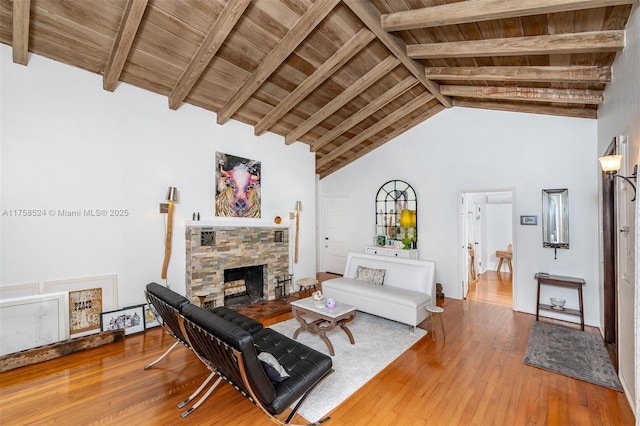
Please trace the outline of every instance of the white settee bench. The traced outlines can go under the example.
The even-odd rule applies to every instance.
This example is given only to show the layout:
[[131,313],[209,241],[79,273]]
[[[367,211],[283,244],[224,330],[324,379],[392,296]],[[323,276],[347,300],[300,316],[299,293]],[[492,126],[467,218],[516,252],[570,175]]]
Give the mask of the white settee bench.
[[[325,296],[334,298],[338,301],[356,306],[357,310],[403,323],[415,327],[429,316],[426,307],[435,305],[436,299],[435,272],[435,262],[431,261],[407,259],[359,253],[349,253],[347,260],[343,277],[327,280],[322,283],[322,291]],[[385,269],[383,285],[378,285],[365,281],[355,279],[358,266],[375,269]]]

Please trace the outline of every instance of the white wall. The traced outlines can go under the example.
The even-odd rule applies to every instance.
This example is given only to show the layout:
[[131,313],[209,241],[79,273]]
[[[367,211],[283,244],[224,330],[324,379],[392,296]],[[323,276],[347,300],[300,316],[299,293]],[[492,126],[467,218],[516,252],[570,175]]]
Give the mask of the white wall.
[[[513,221],[512,204],[495,204],[487,203],[484,207],[484,217],[486,221],[486,245],[488,261],[484,263],[484,270],[496,270],[499,260],[495,255],[497,250],[508,251],[508,244],[513,244],[512,231]],[[506,271],[509,269],[503,264],[501,271]]]
[[[315,276],[315,157],[304,144],[285,145],[282,138],[276,135],[254,136],[250,126],[231,121],[223,127],[216,124],[215,114],[186,104],[176,111],[169,110],[167,98],[121,83],[113,93],[102,90],[102,77],[30,54],[28,67],[12,64],[10,47],[1,44],[1,185],[1,284],[11,284],[117,273],[119,280],[119,306],[143,302],[143,287],[150,281],[161,282],[166,214],[159,214],[159,203],[164,200],[168,185],[179,189],[179,203],[175,205],[173,247],[167,280],[173,290],[184,293],[185,265],[184,221],[192,219],[192,212],[200,212],[202,220],[214,218],[214,158],[217,151],[262,161],[262,219],[270,222],[277,214],[287,221],[297,199],[303,202],[300,236],[300,259],[294,270],[296,277]],[[70,210],[79,209],[127,209],[128,217],[16,217],[6,213],[16,209]]]
[[[626,46],[616,59],[612,68],[613,79],[605,92],[605,102],[600,108],[598,114],[598,153],[603,154],[614,137],[619,135],[628,136],[628,156],[625,160],[629,166],[627,175],[631,174],[633,165],[640,161],[640,80],[638,76],[640,72],[640,7],[635,5],[626,30],[625,40]],[[640,347],[640,320],[639,315],[640,305],[638,297],[640,286],[636,270],[635,281],[630,283],[621,283],[618,288],[618,311],[619,373],[623,385],[638,419],[638,410],[640,410]],[[627,215],[632,240],[630,246],[633,250],[634,244],[633,238],[638,232],[634,219],[640,215],[638,207],[640,196],[635,203],[628,202],[626,212],[619,212],[619,215]],[[638,252],[634,251],[630,257],[638,264]],[[619,197],[631,197],[628,191],[619,195]],[[634,267],[632,259],[630,267]],[[621,185],[627,185],[620,180]]]
[[[320,185],[321,196],[345,195],[349,197],[350,215],[349,250],[360,251],[372,240],[374,198],[379,186],[391,179],[405,180],[415,188],[418,199],[418,225],[420,258],[437,261],[436,280],[443,284],[446,297],[461,298],[461,286],[458,214],[458,193],[463,192],[484,192],[514,187],[514,216],[541,214],[541,190],[545,188],[568,188],[570,201],[570,250],[558,250],[558,259],[554,260],[553,250],[542,247],[540,226],[517,226],[513,237],[515,310],[534,313],[536,304],[536,284],[533,275],[539,271],[584,278],[588,283],[585,289],[585,322],[599,326],[598,266],[598,218],[597,179],[599,175],[596,147],[596,121],[592,120],[458,108],[444,111],[348,166],[321,180]],[[572,301],[578,297],[571,293],[566,298],[568,307]],[[553,293],[562,297],[563,293],[560,288]]]

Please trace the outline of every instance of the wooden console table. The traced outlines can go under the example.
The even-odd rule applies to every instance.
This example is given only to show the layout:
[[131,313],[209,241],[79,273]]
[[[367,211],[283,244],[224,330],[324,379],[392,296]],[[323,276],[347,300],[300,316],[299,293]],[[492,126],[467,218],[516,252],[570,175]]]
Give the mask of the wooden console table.
[[[545,274],[540,273],[536,273],[535,276],[538,282],[537,295],[536,322],[539,320],[539,310],[544,310],[579,316],[581,329],[584,331],[584,314],[583,301],[582,286],[587,283],[581,278],[568,277]],[[565,308],[561,310],[555,309],[549,304],[540,303],[540,291],[541,285],[548,285],[560,287],[576,289],[578,291],[579,305],[579,309],[573,309]]]

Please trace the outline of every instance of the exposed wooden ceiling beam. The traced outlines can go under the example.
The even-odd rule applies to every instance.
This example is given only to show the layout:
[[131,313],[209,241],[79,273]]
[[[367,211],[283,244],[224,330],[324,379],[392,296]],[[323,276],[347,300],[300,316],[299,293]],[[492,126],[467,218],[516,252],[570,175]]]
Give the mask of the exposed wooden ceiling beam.
[[392,113],[388,115],[383,119],[375,123],[375,124],[348,141],[342,144],[337,148],[333,150],[316,161],[316,168],[320,168],[325,166],[335,159],[348,152],[357,146],[362,142],[370,138],[382,130],[391,125],[410,113],[434,99],[433,94],[426,92],[418,96]]
[[148,0],[128,0],[125,9],[112,49],[103,76],[103,89],[110,91],[114,91],[134,40],[148,2]]
[[475,80],[498,81],[519,81],[542,82],[577,82],[606,83],[611,81],[611,68],[596,66],[488,66],[486,67],[438,67],[426,68],[426,74],[428,78],[439,80]]
[[610,52],[622,50],[624,46],[624,30],[613,30],[612,31],[590,32],[509,38],[423,44],[407,45],[407,53],[409,57],[417,59],[436,58],[473,57],[556,54]]
[[28,61],[29,30],[30,20],[30,0],[14,0],[12,8],[13,23],[12,44],[12,52],[13,62],[22,65],[27,65]]
[[247,80],[243,83],[241,87],[217,113],[217,124],[225,124],[231,117],[252,95],[281,64],[332,10],[338,4],[340,0],[317,0],[304,14],[274,48],[264,59]]
[[356,81],[350,86],[331,101],[293,130],[285,136],[285,143],[290,144],[294,143],[302,136],[343,106],[361,93],[381,78],[393,70],[400,63],[398,59],[390,55],[383,61]]
[[415,86],[418,82],[413,76],[409,76],[389,90],[352,116],[328,132],[311,144],[311,151],[315,152],[342,134],[374,113],[385,105],[404,93],[411,88]]
[[369,104],[328,132],[311,144],[311,151],[315,152],[339,136],[346,131],[362,121],[393,100],[419,83],[411,76],[406,78],[401,82]]
[[375,35],[368,30],[363,28],[346,43],[330,58],[319,67],[294,90],[288,95],[256,124],[255,129],[255,134],[260,135],[264,133],[287,113],[296,105],[356,54],[375,38]]
[[453,101],[455,107],[465,107],[483,109],[527,113],[542,114],[556,116],[562,116],[580,118],[597,119],[597,110],[593,108],[573,107],[566,107],[547,105],[534,105],[521,103],[511,102],[475,101],[477,100],[455,99],[454,97]]
[[344,167],[379,147],[403,133],[407,131],[445,109],[446,108],[440,104],[438,104],[424,113],[418,116],[396,129],[364,148],[354,153],[350,154],[348,160],[342,162],[320,173],[320,179],[321,179]]
[[407,46],[401,39],[385,31],[382,27],[380,20],[380,14],[376,8],[368,1],[356,0],[343,0],[343,3],[350,8],[353,13],[362,21],[391,52],[394,56],[398,58],[407,69],[419,80],[422,85],[438,99],[441,103],[447,107],[452,107],[451,100],[441,94],[438,84],[426,78],[424,70],[424,66],[420,63],[409,58],[406,53]]
[[173,88],[169,96],[169,108],[174,110],[179,107],[216,54],[250,3],[250,0],[230,0],[228,2],[212,26],[185,70]]
[[462,2],[452,3],[417,9],[382,15],[380,20],[384,31],[393,31],[451,25],[500,19],[562,12],[636,3],[639,0],[538,0],[534,1],[528,0],[469,0]]
[[554,102],[584,104],[601,104],[604,100],[604,92],[600,90],[574,89],[534,88],[510,87],[467,86],[441,85],[442,92],[450,96],[492,99],[514,100],[540,102]]

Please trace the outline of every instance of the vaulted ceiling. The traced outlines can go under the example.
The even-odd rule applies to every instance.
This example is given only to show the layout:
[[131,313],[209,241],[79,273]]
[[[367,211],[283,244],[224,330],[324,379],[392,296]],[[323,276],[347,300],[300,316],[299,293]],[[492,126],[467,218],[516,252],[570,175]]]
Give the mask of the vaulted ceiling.
[[220,125],[234,119],[254,126],[256,136],[269,131],[282,136],[285,144],[304,142],[316,156],[316,172],[323,178],[447,108],[459,106],[596,119],[616,53],[624,49],[624,32],[634,0],[314,0],[78,0],[0,0],[0,42],[12,46],[14,62],[28,66],[29,52],[103,75],[103,88],[113,92],[121,81],[166,96],[169,108],[178,109],[184,102],[209,110]]

